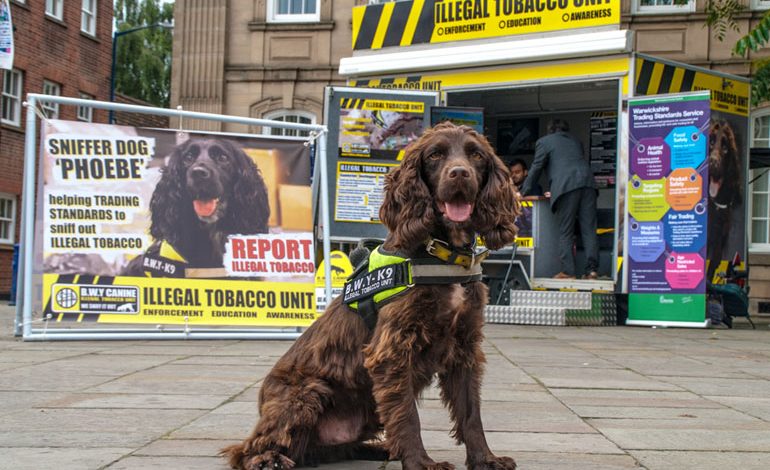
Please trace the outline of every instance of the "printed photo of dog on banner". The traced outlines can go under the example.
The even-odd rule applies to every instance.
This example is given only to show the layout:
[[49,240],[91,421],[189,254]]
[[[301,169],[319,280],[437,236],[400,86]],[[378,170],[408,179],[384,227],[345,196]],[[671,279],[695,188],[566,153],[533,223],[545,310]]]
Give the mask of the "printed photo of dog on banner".
[[[290,233],[312,233],[310,162],[308,150],[302,142],[219,134],[215,135],[58,121],[52,121],[54,127],[49,133],[66,136],[105,136],[119,140],[146,139],[154,144],[154,152],[144,163],[141,178],[128,181],[86,181],[72,190],[55,177],[57,162],[49,162],[43,178],[48,191],[85,195],[79,200],[96,204],[97,200],[84,194],[118,194],[138,197],[141,207],[132,208],[122,224],[115,221],[98,224],[98,232],[106,236],[135,236],[138,242],[128,250],[105,250],[92,247],[67,250],[45,249],[44,272],[66,275],[213,278],[231,277],[233,273],[224,266],[230,236],[275,235]],[[52,205],[56,210],[69,211],[73,205]],[[251,278],[267,279],[264,275],[256,275]],[[251,276],[236,275],[243,279]]]
[[706,280],[719,283],[716,277],[726,269],[727,262],[735,259],[736,254],[745,262],[745,193],[746,189],[743,185],[748,134],[745,128],[745,119],[739,119],[730,114],[712,111],[712,117],[709,134],[708,151],[709,181],[708,186],[709,206],[708,215],[707,252],[708,266]]

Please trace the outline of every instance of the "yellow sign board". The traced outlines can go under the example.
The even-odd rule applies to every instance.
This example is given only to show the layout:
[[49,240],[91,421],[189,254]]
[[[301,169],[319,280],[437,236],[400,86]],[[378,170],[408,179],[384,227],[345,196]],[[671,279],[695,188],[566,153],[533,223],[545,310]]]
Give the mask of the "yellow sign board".
[[308,326],[319,316],[314,306],[314,284],[289,282],[263,282],[205,279],[186,279],[182,282],[173,278],[114,277],[84,276],[62,276],[55,274],[43,274],[44,314],[51,314],[54,320],[95,321],[101,323],[186,324],[195,325],[237,325],[282,327]]
[[478,39],[527,34],[559,31],[602,26],[620,26],[620,0],[412,0],[360,6],[353,9],[353,50],[378,49],[388,47]]
[[[623,77],[629,73],[630,61],[626,56],[621,58],[599,59],[534,65],[530,64],[501,68],[475,69],[455,71],[438,71],[434,73],[417,74],[385,78],[348,80],[349,86],[405,90],[441,91],[454,87],[485,84],[494,85],[527,82],[539,82],[555,79],[570,79],[575,80],[585,77],[593,77],[598,75]],[[623,93],[627,93],[625,79]]]

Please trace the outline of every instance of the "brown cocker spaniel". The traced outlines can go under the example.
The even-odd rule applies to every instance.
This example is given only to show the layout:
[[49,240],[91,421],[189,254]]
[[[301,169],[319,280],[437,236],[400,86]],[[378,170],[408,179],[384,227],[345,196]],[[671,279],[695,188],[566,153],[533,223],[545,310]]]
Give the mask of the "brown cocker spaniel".
[[[284,469],[347,458],[400,460],[405,470],[427,469],[438,470],[454,469],[449,462],[436,463],[427,454],[422,443],[416,401],[435,375],[453,422],[452,435],[467,448],[467,469],[516,469],[512,458],[495,456],[487,446],[480,415],[480,389],[485,359],[482,349],[483,312],[489,291],[481,281],[438,285],[414,285],[380,308],[374,330],[369,329],[360,315],[336,297],[327,310],[291,347],[264,379],[259,398],[260,418],[250,436],[243,442],[222,450],[232,467],[240,469]],[[382,250],[411,258],[424,258],[426,239],[440,238],[459,250],[473,245],[477,233],[492,250],[514,242],[516,230],[514,221],[519,209],[507,169],[484,137],[468,127],[444,123],[426,131],[408,150],[402,164],[387,176],[380,218],[389,231]]]

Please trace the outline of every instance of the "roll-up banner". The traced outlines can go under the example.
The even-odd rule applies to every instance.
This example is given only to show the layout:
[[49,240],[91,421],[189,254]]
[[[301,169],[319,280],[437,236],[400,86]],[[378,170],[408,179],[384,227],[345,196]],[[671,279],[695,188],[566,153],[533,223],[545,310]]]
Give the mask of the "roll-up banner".
[[315,255],[312,226],[309,149],[300,142],[264,138],[158,130],[56,120],[45,121],[42,133],[37,225],[36,272],[42,275],[42,311],[54,320],[85,322],[264,326],[288,327],[307,326],[315,319]]
[[627,202],[628,214],[629,324],[669,324],[687,326],[705,326],[707,232],[709,213],[709,163],[707,157],[710,122],[710,91],[681,94],[653,96],[629,99],[629,155],[630,165]]

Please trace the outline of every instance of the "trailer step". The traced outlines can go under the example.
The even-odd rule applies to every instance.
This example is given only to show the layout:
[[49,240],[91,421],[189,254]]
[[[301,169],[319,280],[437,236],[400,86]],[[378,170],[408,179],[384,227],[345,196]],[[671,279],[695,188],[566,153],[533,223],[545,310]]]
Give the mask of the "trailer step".
[[551,308],[562,308],[591,310],[592,306],[592,296],[591,292],[575,292],[543,291],[513,290],[510,295],[510,306],[531,306]]
[[485,310],[485,319],[486,323],[555,326],[613,326],[617,324],[617,310],[614,294],[575,292],[513,291],[513,305],[488,305]]

